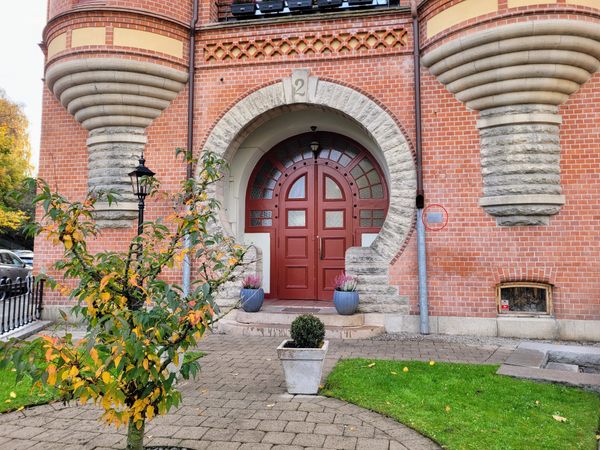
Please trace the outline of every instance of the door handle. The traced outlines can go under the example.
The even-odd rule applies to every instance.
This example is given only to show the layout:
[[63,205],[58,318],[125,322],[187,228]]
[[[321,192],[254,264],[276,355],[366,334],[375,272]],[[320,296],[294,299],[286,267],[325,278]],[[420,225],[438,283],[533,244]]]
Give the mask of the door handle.
[[322,238],[319,236],[317,236],[318,241],[318,245],[319,259],[323,260],[323,256],[322,249],[323,249],[322,244]]

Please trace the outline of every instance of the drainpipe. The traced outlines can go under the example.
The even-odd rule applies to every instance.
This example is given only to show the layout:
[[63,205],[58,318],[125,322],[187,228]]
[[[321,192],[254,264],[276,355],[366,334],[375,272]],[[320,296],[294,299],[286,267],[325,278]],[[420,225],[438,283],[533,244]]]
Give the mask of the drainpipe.
[[420,333],[425,335],[429,333],[429,317],[427,283],[425,230],[423,219],[423,212],[425,201],[423,185],[422,160],[422,135],[421,102],[420,61],[420,46],[419,42],[420,30],[418,16],[417,0],[411,0],[411,8],[413,23],[414,82],[415,112],[416,144],[417,195],[416,198],[417,218],[416,223],[418,254],[418,284],[420,319]]
[[[199,0],[194,0],[193,5],[192,17],[189,34],[189,59],[188,72],[189,76],[188,87],[188,108],[186,156],[187,161],[186,174],[186,180],[193,178],[193,164],[191,161],[193,154],[193,138],[195,87],[195,55],[196,25],[198,18]],[[191,275],[191,259],[189,253],[186,253],[183,261],[182,280],[182,285],[183,295],[186,296],[190,293]],[[190,237],[186,235],[184,241],[184,249],[187,250],[191,247]]]

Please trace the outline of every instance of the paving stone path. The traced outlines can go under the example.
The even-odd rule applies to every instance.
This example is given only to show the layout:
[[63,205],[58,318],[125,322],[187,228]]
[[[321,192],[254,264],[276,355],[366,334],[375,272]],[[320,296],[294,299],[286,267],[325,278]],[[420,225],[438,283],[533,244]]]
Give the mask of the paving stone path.
[[[287,450],[319,448],[361,450],[439,449],[438,445],[407,427],[383,416],[338,400],[315,396],[290,396],[285,391],[285,382],[275,350],[281,338],[243,337],[211,335],[202,342],[201,347],[207,354],[201,361],[202,371],[196,380],[182,382],[183,405],[166,416],[157,418],[147,425],[145,446],[180,446],[194,449],[243,450]],[[56,403],[0,415],[0,450],[33,449],[37,450],[116,449],[125,448],[125,429],[117,431],[98,423],[99,409],[93,406],[67,406]],[[354,340],[350,341],[331,341],[326,366],[327,374],[339,358],[356,357],[497,363],[503,363],[513,350],[512,346],[485,345],[473,346],[461,344],[430,341],[386,341]]]

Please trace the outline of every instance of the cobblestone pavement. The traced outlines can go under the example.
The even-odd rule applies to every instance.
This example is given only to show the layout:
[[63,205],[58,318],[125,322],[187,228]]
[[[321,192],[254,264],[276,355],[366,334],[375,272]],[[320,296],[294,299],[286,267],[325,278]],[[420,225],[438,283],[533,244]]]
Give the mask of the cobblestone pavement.
[[[291,396],[285,392],[285,382],[275,350],[282,338],[242,337],[213,335],[206,338],[199,347],[208,354],[201,361],[202,370],[197,380],[181,382],[184,404],[166,416],[155,419],[146,428],[145,446],[179,446],[195,449],[276,450],[308,448],[390,450],[439,448],[435,443],[399,423],[375,413],[341,401],[317,396]],[[93,406],[65,406],[56,403],[0,415],[0,450],[33,449],[37,450],[112,449],[125,447],[125,429],[117,431],[98,423],[99,409]],[[350,341],[331,341],[326,367],[327,374],[339,358],[356,357],[470,362],[475,363],[502,363],[513,350],[514,346],[484,345],[472,346],[453,343],[429,341],[389,341],[354,340]]]

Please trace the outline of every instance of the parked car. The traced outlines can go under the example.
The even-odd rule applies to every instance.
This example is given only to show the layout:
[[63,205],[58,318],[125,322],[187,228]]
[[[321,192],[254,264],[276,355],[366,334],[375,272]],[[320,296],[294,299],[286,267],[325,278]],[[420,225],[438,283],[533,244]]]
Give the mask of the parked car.
[[8,250],[0,250],[0,281],[7,279],[15,282],[19,278],[24,281],[31,273],[31,266],[28,265],[14,253]]
[[33,267],[33,264],[34,252],[30,250],[13,250],[13,253],[17,255],[21,260],[29,266]]

